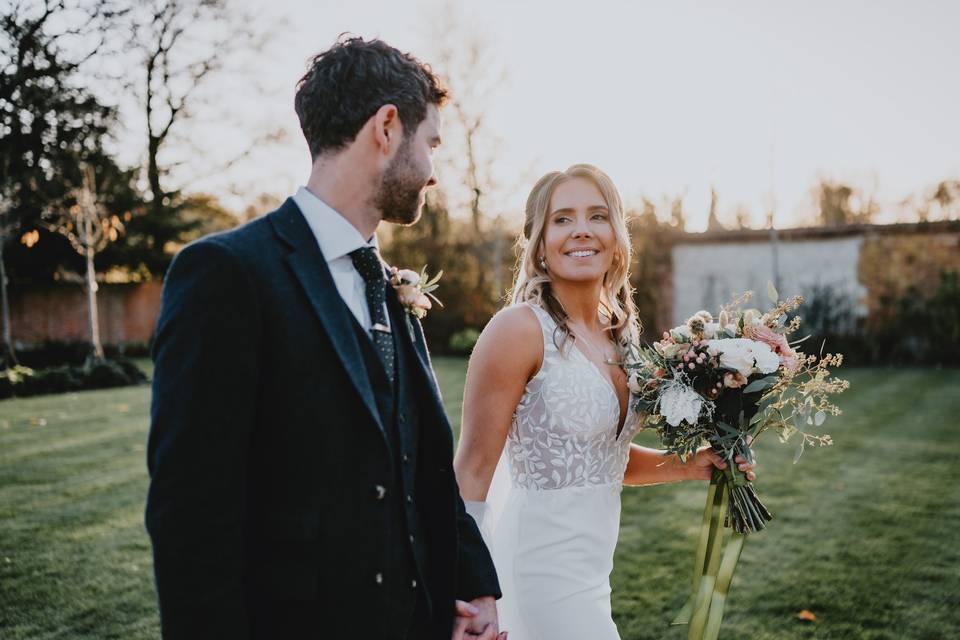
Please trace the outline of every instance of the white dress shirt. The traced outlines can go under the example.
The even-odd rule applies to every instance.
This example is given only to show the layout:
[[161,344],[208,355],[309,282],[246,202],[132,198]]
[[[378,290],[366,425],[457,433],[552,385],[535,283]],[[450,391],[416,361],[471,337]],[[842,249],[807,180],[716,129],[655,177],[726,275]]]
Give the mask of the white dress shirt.
[[[303,214],[319,245],[340,295],[361,326],[369,333],[372,325],[366,297],[365,282],[354,266],[349,253],[355,250],[367,246],[374,248],[379,253],[378,243],[375,233],[367,242],[353,224],[311,192],[305,187],[300,187],[292,198]],[[385,303],[384,312],[389,327],[389,315]]]

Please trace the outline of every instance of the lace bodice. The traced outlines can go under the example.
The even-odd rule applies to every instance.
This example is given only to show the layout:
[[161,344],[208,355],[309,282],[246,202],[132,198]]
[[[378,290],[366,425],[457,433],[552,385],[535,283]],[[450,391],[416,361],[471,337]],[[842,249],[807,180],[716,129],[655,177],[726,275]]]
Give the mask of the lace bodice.
[[540,370],[528,383],[513,418],[506,445],[506,449],[513,485],[525,489],[552,489],[613,484],[621,485],[628,458],[629,445],[640,424],[628,401],[628,414],[618,438],[616,434],[620,416],[619,399],[611,383],[601,370],[575,346],[571,345],[562,353],[554,343],[553,334],[557,325],[543,308],[530,304],[541,325],[544,341],[544,357]]

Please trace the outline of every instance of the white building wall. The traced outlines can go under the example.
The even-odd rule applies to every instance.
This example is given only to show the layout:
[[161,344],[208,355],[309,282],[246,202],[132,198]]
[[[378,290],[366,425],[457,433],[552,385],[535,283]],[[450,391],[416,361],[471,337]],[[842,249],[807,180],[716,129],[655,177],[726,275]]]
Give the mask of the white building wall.
[[[771,307],[767,294],[767,281],[774,281],[774,253],[770,242],[719,242],[675,245],[672,250],[673,270],[673,326],[681,323],[698,310],[705,309],[715,314],[721,305],[747,290],[754,290],[754,306],[761,309]],[[853,302],[856,315],[866,315],[865,288],[858,282],[857,267],[863,242],[862,235],[835,239],[816,239],[777,243],[778,289],[782,300],[797,294],[809,296],[812,286],[829,287]]]

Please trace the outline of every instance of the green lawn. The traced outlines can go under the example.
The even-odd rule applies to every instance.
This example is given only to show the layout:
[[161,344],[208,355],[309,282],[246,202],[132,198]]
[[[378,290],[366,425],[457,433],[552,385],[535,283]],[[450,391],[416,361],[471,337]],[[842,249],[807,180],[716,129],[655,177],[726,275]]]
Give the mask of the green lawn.
[[[845,415],[824,425],[838,443],[832,448],[808,451],[797,466],[791,465],[793,450],[768,437],[758,444],[761,493],[776,517],[767,531],[749,540],[732,588],[722,639],[842,638],[952,638],[960,633],[960,426],[960,371],[872,370],[847,371],[854,386],[842,399]],[[144,460],[149,389],[138,387],[0,402],[0,636],[4,638],[156,638],[158,634],[148,539],[141,523],[147,482]],[[666,626],[685,598],[705,486],[690,484],[624,490],[623,528],[613,581],[615,616],[624,639],[686,638],[683,628]],[[449,411],[458,423],[464,375],[463,360],[439,358],[435,361]],[[803,608],[815,613],[817,622],[800,622],[795,616]],[[652,445],[649,433],[637,440]]]

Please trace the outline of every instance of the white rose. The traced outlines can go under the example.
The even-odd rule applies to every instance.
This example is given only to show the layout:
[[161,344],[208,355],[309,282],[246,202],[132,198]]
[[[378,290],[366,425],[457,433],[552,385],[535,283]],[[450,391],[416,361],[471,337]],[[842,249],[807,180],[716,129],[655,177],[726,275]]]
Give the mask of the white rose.
[[754,371],[755,359],[751,345],[753,341],[742,338],[728,338],[707,341],[708,348],[713,349],[719,352],[719,362],[722,367],[735,370],[747,378]]
[[701,396],[691,388],[681,385],[671,385],[662,395],[660,399],[659,411],[671,426],[678,426],[684,419],[690,424],[696,424],[701,408],[703,400]]
[[757,369],[762,373],[767,374],[775,372],[779,368],[780,362],[779,356],[765,343],[755,341],[751,341],[753,344],[753,353]]
[[398,275],[402,283],[415,286],[420,283],[420,275],[415,271],[408,269],[399,269]]
[[630,391],[635,394],[639,394],[641,392],[642,388],[640,380],[639,372],[634,372],[628,379],[628,386]]
[[720,329],[720,324],[711,322],[705,324],[704,329],[704,339],[710,339],[716,336],[716,334]]

